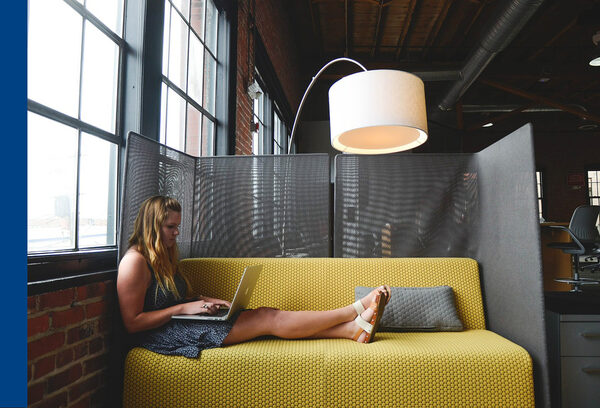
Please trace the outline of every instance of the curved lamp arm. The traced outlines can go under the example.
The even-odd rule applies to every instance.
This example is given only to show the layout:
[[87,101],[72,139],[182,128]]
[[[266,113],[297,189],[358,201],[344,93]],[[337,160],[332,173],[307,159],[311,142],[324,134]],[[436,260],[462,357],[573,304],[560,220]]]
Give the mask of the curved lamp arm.
[[342,57],[333,60],[329,62],[320,69],[317,74],[313,77],[302,98],[297,112],[294,121],[289,142],[288,147],[288,154],[290,154],[298,119],[302,110],[304,102],[309,92],[316,81],[323,71],[331,65],[337,62],[342,61],[346,61],[351,62],[357,65],[365,71],[368,71],[363,65],[356,61],[350,58]]

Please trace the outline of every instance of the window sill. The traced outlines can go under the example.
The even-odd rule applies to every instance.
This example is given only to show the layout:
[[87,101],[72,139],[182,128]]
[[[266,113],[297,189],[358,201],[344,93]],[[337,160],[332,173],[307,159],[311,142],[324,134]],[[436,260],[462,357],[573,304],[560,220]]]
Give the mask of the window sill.
[[109,279],[115,279],[117,268],[117,248],[108,248],[65,253],[60,253],[33,255],[28,256],[28,294],[30,295],[53,291]]

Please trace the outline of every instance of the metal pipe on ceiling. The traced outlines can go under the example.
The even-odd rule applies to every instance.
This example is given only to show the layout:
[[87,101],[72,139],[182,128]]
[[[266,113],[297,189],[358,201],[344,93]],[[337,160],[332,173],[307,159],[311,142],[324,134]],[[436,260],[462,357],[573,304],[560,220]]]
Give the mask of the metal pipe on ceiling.
[[461,74],[459,79],[453,83],[438,104],[438,108],[443,111],[451,110],[459,99],[479,76],[494,57],[500,52],[513,40],[544,0],[512,0],[490,26],[490,28],[480,41],[480,45],[472,52],[460,72]]

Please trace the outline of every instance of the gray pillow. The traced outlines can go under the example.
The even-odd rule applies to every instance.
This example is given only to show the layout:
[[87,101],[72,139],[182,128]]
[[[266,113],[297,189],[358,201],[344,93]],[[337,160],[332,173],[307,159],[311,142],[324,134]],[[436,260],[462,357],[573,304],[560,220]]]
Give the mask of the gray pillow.
[[[437,286],[435,287],[392,287],[392,296],[384,311],[381,322],[380,330],[389,331],[463,331],[463,326],[457,314],[454,298],[453,289],[449,286]],[[364,287],[355,287],[355,300],[360,299],[367,295],[374,288]]]

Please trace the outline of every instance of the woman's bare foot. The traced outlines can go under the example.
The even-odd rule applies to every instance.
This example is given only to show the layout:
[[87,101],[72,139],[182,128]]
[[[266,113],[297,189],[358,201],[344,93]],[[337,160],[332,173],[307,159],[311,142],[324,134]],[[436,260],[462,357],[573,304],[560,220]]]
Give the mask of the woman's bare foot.
[[387,285],[383,285],[374,289],[367,295],[360,300],[362,304],[364,309],[367,309],[376,295],[379,293],[386,293],[387,295],[387,299],[386,303],[390,301],[389,300],[391,296],[391,288]]

